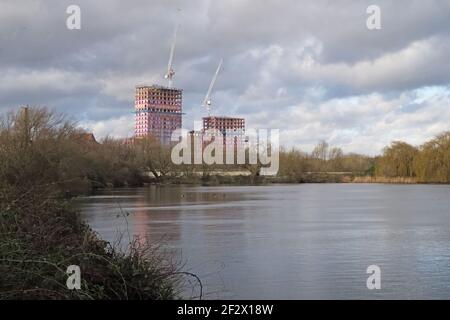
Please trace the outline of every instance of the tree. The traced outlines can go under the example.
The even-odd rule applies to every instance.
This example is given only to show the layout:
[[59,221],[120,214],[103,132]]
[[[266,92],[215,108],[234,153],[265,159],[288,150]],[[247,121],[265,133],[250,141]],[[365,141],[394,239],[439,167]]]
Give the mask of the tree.
[[329,151],[329,170],[336,172],[339,172],[343,170],[343,162],[344,154],[341,148],[335,147]]
[[395,141],[389,146],[385,148],[382,156],[378,159],[375,170],[376,175],[380,176],[391,177],[415,177],[414,162],[418,154],[418,149],[415,147],[404,142],[399,141]]
[[328,160],[328,155],[329,145],[326,141],[322,140],[323,141],[320,141],[314,149],[312,153],[312,157],[316,159],[318,159],[324,161]]
[[157,139],[151,136],[138,139],[135,143],[140,160],[141,165],[152,173],[156,179],[160,179],[166,176],[170,173],[173,168],[173,164],[171,158],[171,150],[169,146],[165,146],[160,143]]
[[414,167],[419,180],[425,182],[448,183],[450,182],[450,131],[438,135],[437,137],[421,146],[420,151],[414,163]]

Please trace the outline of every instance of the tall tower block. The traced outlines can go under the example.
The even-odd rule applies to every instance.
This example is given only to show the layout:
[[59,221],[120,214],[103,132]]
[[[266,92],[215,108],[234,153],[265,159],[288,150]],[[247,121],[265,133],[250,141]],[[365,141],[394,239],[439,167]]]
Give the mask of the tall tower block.
[[166,145],[170,144],[171,135],[173,131],[182,127],[182,90],[174,88],[153,85],[151,86],[136,86],[135,97],[135,137],[138,138],[148,136],[152,136],[163,144]]

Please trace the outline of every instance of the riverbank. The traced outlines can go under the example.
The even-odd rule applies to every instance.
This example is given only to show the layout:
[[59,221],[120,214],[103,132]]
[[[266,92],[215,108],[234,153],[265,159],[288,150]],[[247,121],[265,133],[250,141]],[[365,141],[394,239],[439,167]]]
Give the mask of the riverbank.
[[202,177],[166,177],[165,179],[151,180],[142,185],[164,184],[173,185],[182,185],[210,186],[229,185],[246,186],[257,185],[280,184],[297,184],[320,183],[363,183],[386,184],[433,184],[429,182],[421,181],[414,177],[391,177],[375,176],[332,173],[306,173],[294,177],[288,176],[251,176],[247,175],[243,176],[213,175]]
[[0,126],[0,299],[172,299],[177,297],[180,278],[178,266],[171,263],[157,248],[157,244],[148,243],[142,238],[128,237],[124,247],[103,241],[80,217],[72,207],[69,199],[70,195],[89,192],[94,188],[110,185],[117,186],[124,180],[130,185],[139,185],[138,170],[125,161],[127,154],[118,160],[114,156],[121,145],[112,143],[103,145],[82,139],[83,135],[73,123],[44,109],[25,109],[0,120]]
[[[120,249],[100,239],[72,208],[68,202],[48,197],[44,193],[34,190],[28,194],[15,196],[11,191],[1,190],[0,223],[0,273],[0,299],[103,299],[176,299],[179,278],[177,266],[171,264],[155,247],[138,238],[129,239],[126,249]],[[70,265],[80,267],[80,288],[73,290],[69,289],[67,283],[70,274],[66,273]]]
[[363,176],[358,176],[360,177],[355,177],[352,182],[355,183],[372,183],[393,184],[428,184],[419,182],[416,178],[412,177],[383,177]]

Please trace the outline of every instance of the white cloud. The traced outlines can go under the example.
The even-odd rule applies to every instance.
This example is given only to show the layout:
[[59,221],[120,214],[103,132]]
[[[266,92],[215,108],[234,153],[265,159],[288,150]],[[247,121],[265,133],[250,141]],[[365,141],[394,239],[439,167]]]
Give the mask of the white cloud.
[[64,93],[75,93],[92,86],[96,81],[88,78],[82,73],[52,68],[42,70],[24,69],[8,69],[0,71],[0,92],[7,94],[13,92],[20,93],[33,92],[42,90],[47,91],[56,91]]
[[95,137],[99,140],[106,137],[121,138],[132,137],[134,130],[134,118],[131,114],[126,116],[99,121],[87,121],[80,123],[81,127],[85,128],[89,132],[94,133]]
[[[374,155],[379,153],[386,145],[395,140],[402,140],[415,145],[419,145],[441,132],[450,130],[450,90],[445,87],[434,87],[426,89],[415,90],[390,98],[378,94],[374,94],[338,99],[332,99],[316,105],[306,102],[290,107],[289,112],[279,113],[276,118],[269,112],[261,111],[254,119],[253,127],[276,128],[281,129],[280,137],[282,145],[290,147],[296,146],[310,152],[318,141],[324,139],[334,145],[342,147],[348,152],[357,152]],[[429,94],[434,91],[434,95]],[[423,96],[427,97],[423,101]]]
[[446,38],[434,38],[424,40],[416,41],[408,45],[407,47],[395,52],[385,54],[373,60],[364,60],[351,65],[343,63],[331,64],[322,64],[316,61],[306,66],[303,65],[297,69],[301,77],[318,81],[325,84],[333,84],[343,86],[348,86],[351,90],[384,91],[400,89],[408,89],[419,87],[425,83],[429,85],[434,84],[449,83],[450,64],[448,64],[450,53],[450,47]]

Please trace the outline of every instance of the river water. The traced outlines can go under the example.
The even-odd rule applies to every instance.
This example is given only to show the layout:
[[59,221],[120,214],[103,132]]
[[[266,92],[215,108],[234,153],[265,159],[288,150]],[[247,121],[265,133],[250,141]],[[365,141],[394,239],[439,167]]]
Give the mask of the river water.
[[[105,240],[114,241],[120,233],[124,234],[122,241],[133,235],[138,235],[158,244],[173,255],[174,259],[185,263],[184,270],[197,274],[203,283],[205,297],[211,299],[407,299],[450,298],[450,186],[359,184],[295,184],[289,185],[196,187],[190,186],[153,186],[146,188],[105,191],[94,196],[79,199],[79,206],[85,219]],[[381,289],[368,290],[366,283],[369,276],[366,272],[369,265],[378,265],[381,271]],[[195,296],[194,287],[185,289],[184,296]]]

